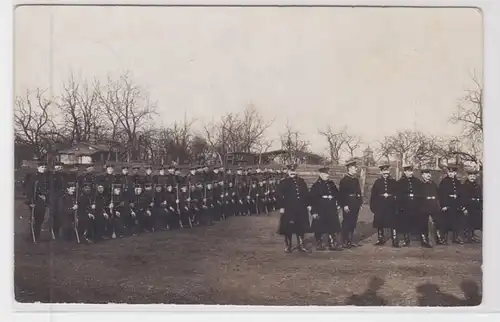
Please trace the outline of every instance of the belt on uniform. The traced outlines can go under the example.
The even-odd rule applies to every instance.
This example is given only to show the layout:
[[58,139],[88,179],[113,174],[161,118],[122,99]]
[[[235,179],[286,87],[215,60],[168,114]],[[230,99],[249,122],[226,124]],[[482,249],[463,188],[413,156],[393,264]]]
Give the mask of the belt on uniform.
[[354,197],[361,197],[361,195],[359,194],[350,194],[347,196]]
[[482,199],[478,198],[471,198],[471,200],[475,201],[479,201]]
[[451,194],[453,195],[449,195],[449,197],[456,199],[457,197],[457,195],[455,194]]
[[427,196],[426,199],[429,200],[434,200],[437,198],[434,196]]
[[333,198],[333,196],[331,195],[323,195],[322,198],[324,199],[328,199],[332,200]]
[[391,196],[395,196],[393,194],[385,193],[380,195],[386,198]]

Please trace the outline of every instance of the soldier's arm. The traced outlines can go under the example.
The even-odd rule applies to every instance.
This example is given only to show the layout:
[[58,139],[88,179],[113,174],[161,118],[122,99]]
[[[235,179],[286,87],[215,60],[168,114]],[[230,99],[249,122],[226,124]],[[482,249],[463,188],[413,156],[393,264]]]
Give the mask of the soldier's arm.
[[339,183],[339,195],[338,202],[339,200],[339,205],[343,208],[347,205],[347,201],[345,195],[346,195],[347,183],[345,179],[346,178],[342,178]]
[[375,201],[378,196],[379,192],[378,191],[378,184],[377,186],[378,181],[375,181],[375,182],[372,187],[370,196],[369,207],[372,212],[375,212]]

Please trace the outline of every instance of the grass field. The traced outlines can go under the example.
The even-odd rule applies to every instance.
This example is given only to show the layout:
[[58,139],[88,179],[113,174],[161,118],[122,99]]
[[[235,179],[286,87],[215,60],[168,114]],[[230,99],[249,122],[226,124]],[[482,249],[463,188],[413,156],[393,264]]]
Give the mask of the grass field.
[[[362,242],[362,247],[341,252],[283,253],[283,239],[276,234],[278,214],[244,217],[232,217],[213,226],[165,232],[159,232],[89,245],[47,241],[36,245],[28,244],[28,210],[16,200],[15,231],[15,298],[20,302],[146,303],[263,305],[469,305],[478,305],[481,300],[481,245],[461,245],[439,246],[432,249],[422,249],[416,241],[408,248],[394,249],[389,246],[378,247],[373,245],[376,236],[371,224],[372,214],[366,210],[362,211],[356,237]],[[307,238],[309,248],[313,248],[312,235]],[[43,232],[43,238],[48,239],[48,232]]]

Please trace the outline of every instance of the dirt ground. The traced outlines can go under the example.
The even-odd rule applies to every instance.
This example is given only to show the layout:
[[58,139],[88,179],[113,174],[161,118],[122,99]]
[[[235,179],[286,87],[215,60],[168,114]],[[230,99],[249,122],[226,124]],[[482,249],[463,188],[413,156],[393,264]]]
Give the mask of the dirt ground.
[[[283,239],[276,234],[278,214],[244,217],[232,217],[213,226],[165,232],[159,232],[89,245],[46,241],[34,246],[28,243],[28,210],[20,201],[16,201],[15,240],[15,297],[18,302],[125,303],[225,304],[242,305],[407,305],[447,306],[476,305],[481,302],[482,258],[481,245],[461,245],[439,246],[432,249],[421,249],[416,241],[408,248],[394,249],[388,244],[382,247],[374,246],[375,232],[371,225],[372,213],[363,209],[356,236],[364,246],[340,252],[283,253]],[[313,248],[312,235],[307,236],[308,248]],[[48,232],[44,231],[42,236],[48,240]]]

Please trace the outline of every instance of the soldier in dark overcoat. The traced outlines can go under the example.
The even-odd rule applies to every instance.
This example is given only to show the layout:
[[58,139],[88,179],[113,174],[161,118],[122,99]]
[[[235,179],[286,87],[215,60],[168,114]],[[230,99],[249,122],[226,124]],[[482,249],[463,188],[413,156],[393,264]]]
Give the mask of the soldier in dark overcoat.
[[68,180],[67,176],[63,171],[63,163],[59,162],[55,163],[53,171],[49,173],[50,179],[50,193],[49,217],[50,219],[49,224],[49,228],[52,234],[52,239],[57,239],[59,232],[61,224],[61,213],[60,215],[61,207],[61,199],[65,191],[65,185]]
[[421,181],[414,176],[414,169],[413,165],[408,164],[403,166],[403,174],[397,182],[398,219],[397,221],[398,231],[403,234],[403,246],[407,247],[410,245],[411,237],[410,239],[411,233],[415,230],[415,226],[418,220],[419,212],[419,203],[421,196]]
[[420,205],[420,213],[416,224],[421,241],[421,246],[428,248],[432,247],[429,236],[429,218],[433,219],[436,229],[436,243],[442,243],[442,238],[441,234],[442,228],[442,222],[440,214],[439,198],[437,185],[432,179],[430,166],[426,166],[421,169],[422,182],[421,186]]
[[310,199],[312,218],[311,230],[314,232],[316,241],[316,250],[325,250],[322,240],[322,234],[328,234],[328,244],[329,250],[342,250],[340,243],[340,239],[338,235],[341,231],[341,227],[338,213],[340,209],[338,202],[338,190],[334,182],[329,179],[329,168],[321,168],[319,171],[319,179],[311,186],[310,193]]
[[467,169],[467,177],[462,186],[462,202],[465,209],[466,221],[466,227],[465,231],[467,239],[465,240],[469,243],[473,242],[477,243],[481,241],[474,235],[475,230],[482,230],[483,222],[483,197],[482,186],[477,181],[477,177],[478,171],[475,169]]
[[394,247],[399,247],[399,244],[397,236],[397,220],[396,216],[397,212],[397,183],[395,179],[391,178],[390,173],[390,166],[387,162],[379,166],[382,176],[375,181],[371,190],[370,203],[370,209],[374,215],[373,223],[373,227],[377,229],[377,241],[375,245],[384,245],[386,241],[384,234],[384,229],[390,229],[391,233],[392,245]]
[[358,171],[357,162],[353,159],[346,161],[347,174],[339,181],[339,196],[338,200],[343,212],[342,230],[344,247],[349,248],[359,246],[355,243],[353,243],[353,234],[356,227],[361,207],[363,202],[361,189],[359,180],[357,176]]
[[457,172],[458,166],[455,164],[448,164],[447,169],[447,174],[441,181],[439,185],[439,197],[442,214],[444,218],[446,231],[445,236],[442,238],[447,241],[448,239],[448,232],[452,230],[452,242],[458,244],[463,244],[463,241],[461,237],[461,230],[463,227],[464,214],[463,212],[464,208],[462,204],[461,193],[461,183],[457,176]]
[[26,197],[27,197],[26,203],[30,208],[31,212],[30,223],[30,228],[32,240],[35,244],[39,241],[42,225],[44,221],[46,212],[50,202],[50,179],[48,173],[46,172],[47,168],[47,164],[42,162],[37,165],[37,174],[30,176],[30,181],[27,185]]
[[110,202],[110,191],[105,190],[104,184],[102,178],[98,178],[96,181],[97,186],[94,195],[93,203],[94,213],[95,217],[94,224],[94,240],[97,241],[109,238],[108,229],[109,217],[109,210],[108,206]]
[[68,181],[66,185],[65,193],[61,197],[61,224],[62,236],[65,241],[76,240],[76,235],[78,232],[78,227],[74,225],[76,221],[74,220],[78,218],[78,204],[77,191],[76,187],[78,183],[76,182]]
[[304,234],[309,231],[310,226],[308,213],[311,209],[309,198],[309,192],[306,183],[302,178],[297,176],[296,170],[296,166],[292,164],[288,166],[289,170],[288,177],[281,181],[277,189],[280,212],[280,216],[278,234],[285,236],[285,252],[289,253],[292,252],[292,234],[296,235],[298,244],[297,249],[302,252],[309,252],[305,246],[304,241]]

